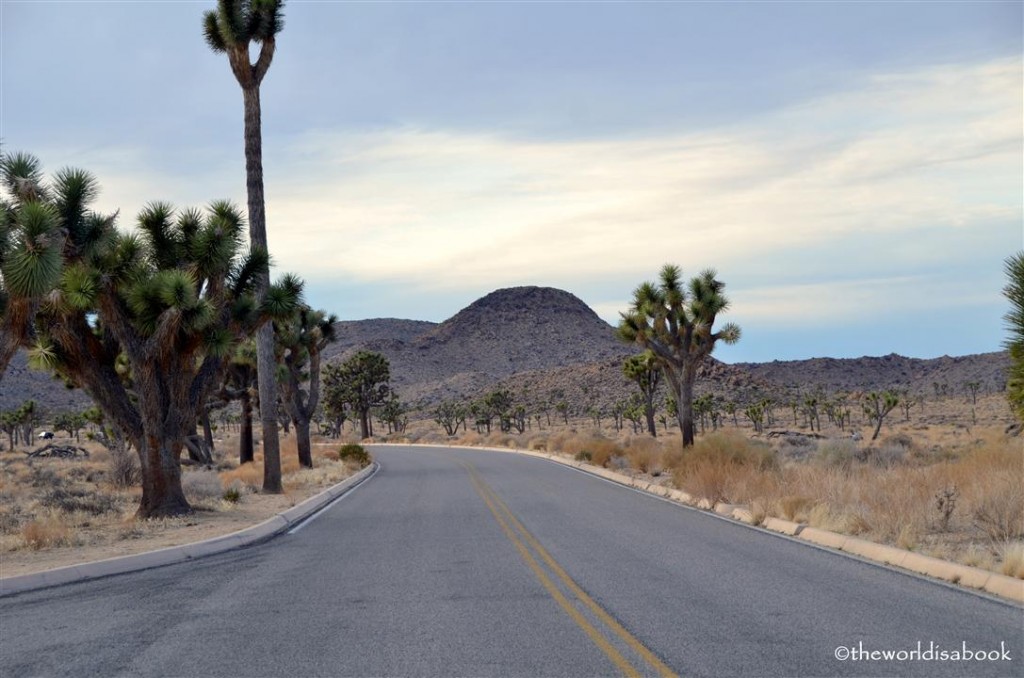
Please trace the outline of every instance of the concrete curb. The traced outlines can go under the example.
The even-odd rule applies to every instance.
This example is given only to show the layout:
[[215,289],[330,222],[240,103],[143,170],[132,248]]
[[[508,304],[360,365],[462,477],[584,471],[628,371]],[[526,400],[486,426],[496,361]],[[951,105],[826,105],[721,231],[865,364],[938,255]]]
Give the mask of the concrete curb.
[[289,529],[367,479],[379,466],[374,463],[352,476],[285,511],[257,525],[232,533],[193,543],[136,554],[58,568],[52,570],[0,579],[0,597],[45,588],[163,566],[187,561],[224,552],[265,541]]
[[909,551],[773,517],[766,517],[757,526],[748,507],[721,503],[713,506],[707,499],[696,499],[685,492],[651,484],[604,468],[595,467],[548,453],[510,448],[478,447],[445,445],[377,443],[373,445],[415,447],[447,447],[453,449],[490,451],[518,454],[546,459],[664,499],[669,499],[691,507],[712,511],[721,516],[796,538],[820,546],[842,551],[870,561],[899,568],[968,588],[974,588],[1024,605],[1024,581],[987,570],[951,562]]

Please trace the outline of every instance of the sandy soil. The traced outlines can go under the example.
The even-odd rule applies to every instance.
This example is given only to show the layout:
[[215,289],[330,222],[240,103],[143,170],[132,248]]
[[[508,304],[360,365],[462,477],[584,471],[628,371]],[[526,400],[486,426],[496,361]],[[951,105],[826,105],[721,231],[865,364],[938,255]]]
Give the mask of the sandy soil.
[[0,553],[0,577],[10,577],[121,556],[135,554],[199,541],[235,532],[258,524],[324,490],[333,483],[326,483],[321,486],[296,488],[283,495],[246,494],[236,505],[224,502],[219,510],[198,510],[187,518],[141,521],[126,519],[120,527],[122,539],[113,543],[90,544],[38,550],[22,549]]

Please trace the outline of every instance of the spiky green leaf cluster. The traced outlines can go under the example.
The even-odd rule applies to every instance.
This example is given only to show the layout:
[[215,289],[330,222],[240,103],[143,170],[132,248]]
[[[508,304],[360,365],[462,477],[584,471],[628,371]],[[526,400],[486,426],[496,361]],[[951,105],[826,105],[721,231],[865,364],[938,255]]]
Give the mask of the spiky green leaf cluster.
[[2,273],[7,294],[28,298],[40,297],[55,286],[60,275],[63,262],[64,237],[59,228],[60,218],[51,204],[35,201],[22,203],[16,213],[8,248],[4,255]]
[[1005,263],[1005,272],[1007,276],[1007,283],[1002,292],[1011,305],[1004,318],[1009,336],[1004,343],[1010,354],[1010,365],[1007,377],[1007,396],[1012,409],[1019,420],[1024,421],[1024,250],[1008,258]]
[[222,52],[253,42],[261,43],[274,38],[283,28],[283,0],[218,0],[217,10],[208,11],[203,15],[204,36],[209,47],[216,52]]
[[706,269],[683,286],[681,268],[667,263],[660,272],[658,283],[644,282],[635,289],[631,308],[621,316],[618,333],[623,340],[650,348],[656,344],[668,352],[674,349],[678,353],[697,352],[709,355],[718,340],[728,344],[734,343],[740,339],[740,328],[732,323],[727,324],[717,333],[713,333],[713,325],[718,315],[726,311],[729,303],[724,294],[725,284],[719,280],[714,269]]

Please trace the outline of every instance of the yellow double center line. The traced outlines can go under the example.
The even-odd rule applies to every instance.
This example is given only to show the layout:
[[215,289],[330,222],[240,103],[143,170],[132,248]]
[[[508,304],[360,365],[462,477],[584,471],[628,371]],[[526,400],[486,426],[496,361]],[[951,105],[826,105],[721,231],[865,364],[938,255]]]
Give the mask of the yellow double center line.
[[495,492],[491,489],[470,464],[460,462],[466,469],[476,490],[494,516],[499,525],[536,577],[556,602],[626,676],[638,676],[652,671],[637,670],[596,626],[581,613],[556,584],[530,551],[530,547],[577,600],[590,610],[596,619],[621,640],[656,673],[667,678],[677,676],[674,672],[618,622],[583,590],[578,585],[515,516]]

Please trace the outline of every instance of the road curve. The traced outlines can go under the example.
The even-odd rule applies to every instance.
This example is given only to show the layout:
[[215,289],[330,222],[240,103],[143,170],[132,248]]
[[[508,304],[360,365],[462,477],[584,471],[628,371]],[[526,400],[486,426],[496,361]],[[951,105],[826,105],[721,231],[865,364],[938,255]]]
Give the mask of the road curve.
[[[1024,675],[1024,612],[1016,607],[685,509],[543,460],[503,453],[439,448],[376,447],[377,475],[296,531],[255,547],[191,562],[0,599],[0,675],[281,676],[569,676],[644,675],[723,676]],[[966,651],[986,659],[954,659]]]

